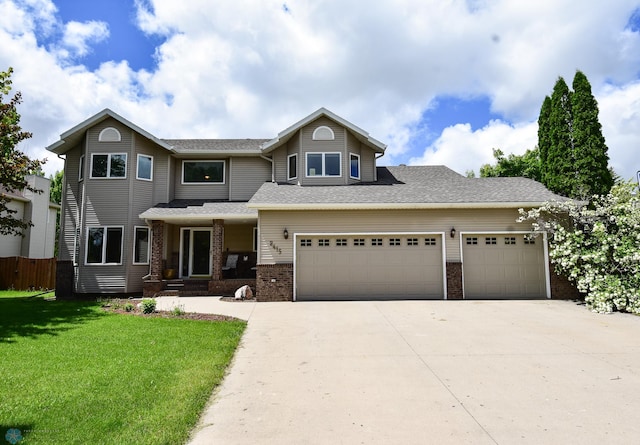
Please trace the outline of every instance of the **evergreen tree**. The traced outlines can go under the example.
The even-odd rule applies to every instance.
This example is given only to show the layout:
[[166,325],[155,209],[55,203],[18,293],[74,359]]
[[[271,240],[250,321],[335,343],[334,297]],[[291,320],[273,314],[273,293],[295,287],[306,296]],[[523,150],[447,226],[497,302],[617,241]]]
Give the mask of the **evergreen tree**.
[[550,144],[546,153],[546,158],[544,166],[545,175],[544,179],[546,187],[556,193],[566,196],[571,196],[575,186],[575,165],[573,133],[573,120],[571,106],[571,93],[564,79],[560,77],[554,87],[551,99],[551,109],[549,115],[549,122],[548,135]]
[[551,111],[551,98],[547,95],[543,102],[538,120],[538,150],[540,166],[540,181],[546,184],[546,168],[549,149],[551,145],[550,136],[550,122],[549,122]]
[[608,151],[598,118],[599,111],[597,102],[592,93],[590,84],[586,76],[580,71],[576,71],[572,86],[574,91],[572,95],[573,135],[575,168],[576,178],[572,192],[572,197],[583,198],[590,198],[593,194],[603,195],[608,193],[613,185],[613,178],[608,167]]

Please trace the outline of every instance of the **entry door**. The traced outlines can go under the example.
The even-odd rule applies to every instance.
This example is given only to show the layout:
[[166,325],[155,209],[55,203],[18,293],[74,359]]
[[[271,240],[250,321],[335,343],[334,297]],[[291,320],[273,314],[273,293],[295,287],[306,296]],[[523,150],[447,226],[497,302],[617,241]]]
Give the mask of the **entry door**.
[[211,247],[212,229],[208,228],[202,229],[196,227],[191,229],[182,229],[181,246],[181,269],[183,277],[198,276],[211,276]]

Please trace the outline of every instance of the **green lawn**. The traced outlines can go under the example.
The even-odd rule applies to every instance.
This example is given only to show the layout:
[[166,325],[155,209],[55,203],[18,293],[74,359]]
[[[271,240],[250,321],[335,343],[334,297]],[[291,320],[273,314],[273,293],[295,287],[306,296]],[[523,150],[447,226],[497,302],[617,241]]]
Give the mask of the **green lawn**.
[[45,295],[30,297],[28,293],[0,291],[0,443],[5,443],[5,433],[12,428],[20,429],[23,439],[17,444],[178,444],[186,441],[214,387],[220,383],[246,326],[243,321],[219,322],[187,320],[175,318],[155,318],[105,313],[97,302],[66,302],[48,301]]

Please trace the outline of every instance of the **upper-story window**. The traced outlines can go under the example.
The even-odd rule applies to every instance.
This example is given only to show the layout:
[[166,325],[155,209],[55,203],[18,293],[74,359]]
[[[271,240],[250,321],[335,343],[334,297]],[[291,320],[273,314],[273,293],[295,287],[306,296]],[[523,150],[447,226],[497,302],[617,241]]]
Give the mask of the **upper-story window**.
[[350,162],[350,178],[355,179],[360,179],[360,156],[356,154],[351,153],[349,156]]
[[112,127],[107,127],[100,132],[98,138],[98,142],[121,142],[121,136],[120,132],[116,129]]
[[153,177],[153,157],[149,155],[137,154],[137,169],[136,178],[142,180],[152,181]]
[[341,176],[341,153],[307,153],[306,158],[306,176],[311,177],[337,177]]
[[320,126],[314,130],[312,137],[313,140],[333,140],[336,138],[332,129],[326,126]]
[[127,157],[126,153],[111,153],[107,154],[92,154],[91,159],[91,178],[126,178],[126,163]]
[[211,183],[216,184],[224,184],[225,180],[225,161],[183,161],[182,184],[207,184]]
[[288,156],[287,172],[287,176],[288,180],[292,180],[297,178],[297,161],[298,157],[297,154],[293,154]]
[[78,181],[82,181],[84,178],[84,164],[85,156],[83,155],[81,155],[79,159],[79,164]]

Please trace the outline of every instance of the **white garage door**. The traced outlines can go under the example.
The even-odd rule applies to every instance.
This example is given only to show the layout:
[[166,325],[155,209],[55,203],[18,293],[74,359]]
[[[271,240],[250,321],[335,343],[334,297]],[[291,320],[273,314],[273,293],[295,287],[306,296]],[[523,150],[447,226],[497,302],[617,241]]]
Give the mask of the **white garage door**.
[[442,240],[440,235],[423,234],[399,235],[382,234],[378,235],[296,235],[296,300],[434,299],[444,299],[444,292]]
[[510,299],[525,298],[546,298],[546,280],[544,246],[542,235],[534,238],[527,235],[519,234],[463,234],[463,266],[464,296],[468,299],[499,298]]

